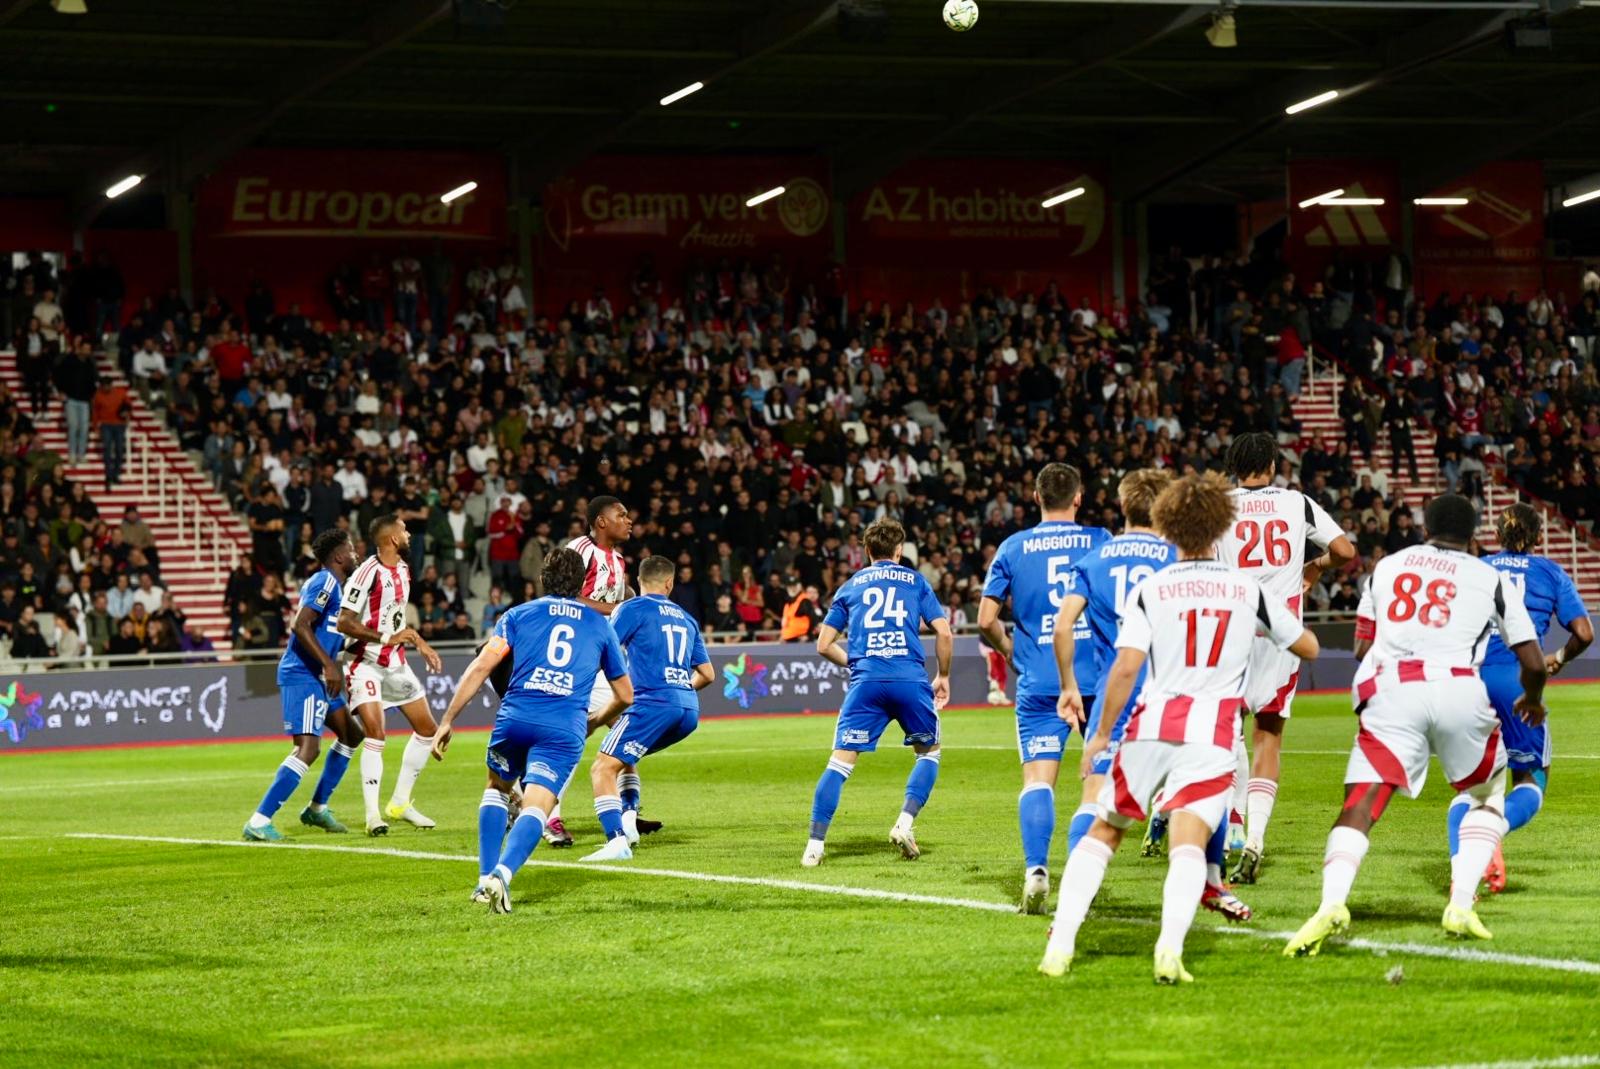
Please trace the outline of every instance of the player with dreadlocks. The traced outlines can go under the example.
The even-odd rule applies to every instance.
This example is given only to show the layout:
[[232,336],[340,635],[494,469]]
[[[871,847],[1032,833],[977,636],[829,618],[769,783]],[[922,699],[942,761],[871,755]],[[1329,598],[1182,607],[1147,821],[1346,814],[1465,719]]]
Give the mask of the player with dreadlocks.
[[[1572,579],[1552,560],[1535,554],[1543,534],[1540,513],[1520,502],[1505,509],[1497,520],[1496,533],[1502,551],[1484,558],[1521,597],[1534,626],[1540,647],[1553,619],[1569,632],[1565,645],[1545,658],[1547,674],[1552,677],[1590,645],[1594,636],[1592,622]],[[1511,832],[1529,823],[1542,807],[1552,752],[1548,724],[1531,725],[1516,715],[1513,707],[1523,692],[1518,659],[1497,631],[1489,640],[1480,673],[1499,720],[1514,783],[1505,800],[1505,817]],[[1450,804],[1447,834],[1452,858],[1459,852],[1461,824],[1471,805],[1471,796],[1463,791]],[[1485,873],[1490,892],[1499,893],[1506,884],[1504,858],[1498,846]]]

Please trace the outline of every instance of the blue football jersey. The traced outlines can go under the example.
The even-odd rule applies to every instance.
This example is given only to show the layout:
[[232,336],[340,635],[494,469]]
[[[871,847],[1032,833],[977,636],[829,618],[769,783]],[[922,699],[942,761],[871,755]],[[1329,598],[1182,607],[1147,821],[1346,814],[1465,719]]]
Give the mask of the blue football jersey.
[[710,661],[696,620],[664,595],[645,594],[622,603],[611,613],[610,622],[627,655],[628,671],[637,702],[651,702],[674,705],[688,709],[698,709],[698,700],[692,684],[695,667]]
[[[1574,620],[1588,614],[1573,581],[1561,567],[1547,558],[1532,555],[1501,552],[1485,557],[1484,561],[1506,576],[1511,586],[1522,592],[1524,604],[1533,623],[1541,645],[1553,618],[1566,627]],[[1483,661],[1484,665],[1516,662],[1516,657],[1495,632],[1490,638]]]
[[[299,606],[312,608],[317,614],[312,630],[324,652],[336,661],[346,639],[336,630],[341,600],[341,584],[331,571],[323,569],[313,574],[300,589]],[[322,670],[314,654],[304,649],[300,641],[291,631],[287,646],[280,659],[276,681],[280,683],[307,678],[320,681]]]
[[585,731],[589,698],[598,672],[612,680],[626,674],[626,662],[616,635],[605,616],[575,599],[547,596],[511,608],[497,622],[490,645],[499,644],[512,660],[512,668],[500,709],[500,715],[523,721],[569,725],[581,733]]
[[[1074,565],[1111,536],[1104,528],[1082,526],[1074,522],[1044,521],[1029,530],[1018,532],[1005,539],[991,563],[981,595],[1003,602],[1009,593],[1015,626],[1013,659],[1018,675],[1017,693],[1019,702],[1025,697],[1057,697],[1061,683],[1053,652],[1053,633],[1056,614],[1064,597],[1072,590]],[[1094,679],[1095,658],[1088,622],[1081,616],[1073,634],[1077,645],[1074,668],[1082,693],[1094,693],[1083,681]]]
[[919,634],[922,623],[946,618],[946,614],[929,582],[916,570],[887,560],[875,562],[857,572],[837,590],[823,623],[848,634],[847,648],[852,684],[863,681],[885,681],[927,680],[923,647]]
[[1081,657],[1075,657],[1074,671],[1082,694],[1099,694],[1106,671],[1115,658],[1115,644],[1126,597],[1140,582],[1177,560],[1177,548],[1154,534],[1130,533],[1117,536],[1103,543],[1074,565],[1072,592],[1086,599],[1086,605],[1079,619],[1088,623],[1094,657],[1094,668],[1091,676],[1085,677],[1079,668]]

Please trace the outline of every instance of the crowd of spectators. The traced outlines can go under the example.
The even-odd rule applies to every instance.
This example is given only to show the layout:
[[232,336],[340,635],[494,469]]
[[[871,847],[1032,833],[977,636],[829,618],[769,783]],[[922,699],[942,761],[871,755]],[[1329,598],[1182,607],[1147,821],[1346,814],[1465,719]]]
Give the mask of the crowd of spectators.
[[[1357,561],[1310,592],[1314,609],[1353,611],[1356,579],[1380,556],[1421,539],[1420,519],[1403,500],[1416,479],[1413,432],[1438,433],[1444,478],[1474,493],[1495,464],[1581,522],[1592,522],[1600,404],[1592,358],[1600,277],[1590,272],[1571,306],[1561,295],[1457,297],[1407,305],[1392,260],[1301,281],[1272,255],[1191,261],[1175,249],[1153,262],[1143,301],[1105,303],[1050,286],[1035,294],[983,288],[967,299],[845,303],[834,283],[793,278],[781,261],[693,268],[676,291],[644,260],[622,294],[598,292],[553,314],[532,313],[514,267],[475,266],[459,302],[430,266],[373,258],[366,288],[354,272],[337,276],[329,294],[343,314],[326,322],[276,303],[266,283],[251,287],[242,316],[214,294],[192,309],[173,291],[121,325],[114,343],[125,368],[248,521],[254,551],[230,580],[227,599],[239,645],[281,644],[292,583],[309,572],[312,532],[347,524],[359,543],[372,517],[397,511],[409,527],[416,625],[434,641],[475,638],[508,606],[536,594],[543,555],[579,532],[589,494],[617,495],[636,517],[628,554],[668,553],[680,567],[673,596],[720,638],[771,630],[799,638],[814,624],[829,592],[865,559],[858,534],[874,517],[895,516],[911,532],[908,553],[959,620],[971,616],[987,563],[1002,538],[1036,521],[1031,474],[1052,459],[1075,463],[1085,476],[1081,522],[1121,528],[1115,490],[1121,475],[1142,465],[1212,468],[1237,432],[1266,429],[1288,447],[1279,481],[1310,491],[1339,519],[1361,551]],[[1350,432],[1342,441],[1304,441],[1294,409],[1313,344],[1336,354],[1352,372],[1339,405]],[[1386,435],[1393,464],[1374,464],[1373,447]]]

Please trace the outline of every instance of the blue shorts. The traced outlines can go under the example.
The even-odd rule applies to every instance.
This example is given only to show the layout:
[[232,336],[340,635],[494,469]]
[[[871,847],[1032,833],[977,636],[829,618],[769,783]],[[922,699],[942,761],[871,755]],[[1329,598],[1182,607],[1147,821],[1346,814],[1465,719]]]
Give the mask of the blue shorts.
[[[1022,763],[1044,760],[1058,761],[1062,759],[1072,728],[1071,724],[1058,715],[1058,695],[1027,694],[1019,695],[1016,710],[1019,756]],[[1091,695],[1085,695],[1085,703],[1092,703],[1095,698]]]
[[667,748],[688,737],[698,727],[698,710],[671,703],[636,702],[619,717],[600,744],[599,751],[632,765],[647,755]]
[[1507,751],[1509,767],[1514,771],[1536,771],[1546,768],[1551,764],[1552,748],[1548,723],[1534,728],[1518,718],[1513,707],[1515,702],[1523,693],[1520,677],[1520,666],[1513,662],[1482,665],[1480,675],[1499,720],[1502,737]]
[[904,733],[904,745],[936,745],[940,738],[939,718],[935,710],[931,682],[908,680],[904,681],[864,681],[851,683],[839,713],[833,748],[858,752],[872,752],[890,721],[898,722]]
[[343,694],[330,699],[325,685],[320,679],[279,682],[284,732],[290,735],[321,735],[326,718],[330,711],[346,706]]
[[[1136,704],[1137,687],[1129,698],[1124,708],[1113,725],[1110,744],[1093,760],[1090,775],[1108,775],[1115,757],[1123,740],[1128,722]],[[1085,735],[1087,737],[1096,733],[1104,712],[1104,694],[1095,696],[1090,707]]]
[[505,780],[519,780],[527,787],[539,786],[557,795],[562,790],[582,756],[586,740],[583,732],[574,730],[569,726],[518,720],[500,716],[495,722],[486,752],[486,764],[490,770]]

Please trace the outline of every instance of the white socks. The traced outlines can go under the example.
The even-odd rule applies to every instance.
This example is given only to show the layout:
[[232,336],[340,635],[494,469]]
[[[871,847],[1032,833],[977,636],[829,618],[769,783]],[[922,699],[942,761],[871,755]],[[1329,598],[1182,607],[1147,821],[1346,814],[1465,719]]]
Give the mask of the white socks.
[[1479,881],[1509,827],[1505,818],[1481,806],[1467,813],[1461,820],[1458,851],[1452,859],[1451,905],[1471,910]]
[[1263,778],[1251,778],[1248,782],[1246,796],[1246,845],[1258,853],[1263,852],[1265,832],[1273,810],[1278,785],[1274,780]]
[[908,831],[912,830],[914,823],[914,817],[910,814],[903,811],[898,815],[894,828],[898,831]]
[[1323,889],[1320,909],[1327,909],[1345,905],[1355,879],[1369,846],[1369,839],[1364,833],[1348,827],[1336,826],[1330,832],[1327,842],[1323,872]]
[[368,738],[363,741],[359,764],[362,783],[362,792],[366,813],[367,824],[374,825],[383,822],[380,806],[380,790],[383,773],[383,754],[385,746],[385,739]]
[[[1076,935],[1104,879],[1113,851],[1108,845],[1093,837],[1085,837],[1070,854],[1062,876],[1057,909],[1050,935],[1047,953],[1060,953],[1070,957],[1074,953]],[[1194,895],[1198,902],[1198,889]]]
[[432,748],[433,736],[422,736],[414,732],[409,738],[404,751],[401,768],[390,804],[402,808],[410,805],[414,786],[420,773],[425,766]]
[[1165,950],[1181,956],[1186,935],[1190,928],[1201,897],[1205,888],[1207,867],[1204,848],[1192,845],[1182,845],[1170,848],[1168,874],[1164,885],[1161,930],[1156,945],[1158,951]]

